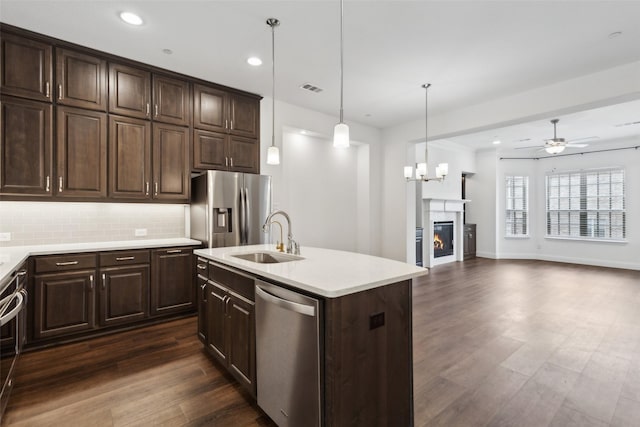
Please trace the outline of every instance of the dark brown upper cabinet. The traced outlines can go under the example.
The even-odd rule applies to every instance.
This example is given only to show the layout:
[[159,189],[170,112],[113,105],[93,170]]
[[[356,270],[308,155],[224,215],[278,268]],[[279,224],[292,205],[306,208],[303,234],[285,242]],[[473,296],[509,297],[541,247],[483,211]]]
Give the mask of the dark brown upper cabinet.
[[193,124],[194,128],[218,132],[226,132],[228,128],[227,106],[228,102],[228,96],[226,92],[215,88],[198,84],[194,84],[194,107]]
[[113,63],[109,65],[109,112],[122,115],[139,118],[151,118],[151,73],[141,69]]
[[56,49],[56,69],[57,103],[75,107],[106,111],[107,107],[107,63],[104,59],[65,49]]
[[107,197],[107,113],[58,106],[57,111],[57,172],[56,195],[63,197],[83,197],[94,198]]
[[259,173],[259,140],[232,135],[231,134],[228,138],[229,170],[237,172],[255,173]]
[[113,198],[132,199],[141,199],[150,198],[151,192],[151,125],[149,121],[139,119],[110,115],[109,120],[109,196]]
[[0,80],[0,91],[5,94],[42,101],[51,101],[52,85],[52,46],[46,43],[25,38],[2,32],[0,43],[0,69],[2,70]]
[[53,176],[52,149],[53,140],[52,135],[52,105],[44,103],[5,96],[1,96],[0,101],[0,150],[1,154],[0,173],[0,193],[5,194],[41,196],[50,196]]
[[190,133],[188,128],[160,123],[153,123],[153,190],[153,198],[158,200],[189,201],[189,196],[190,181],[189,148]]
[[193,165],[194,169],[213,169],[224,170],[228,169],[227,140],[227,135],[220,133],[212,132],[198,129],[194,129],[193,144]]
[[190,89],[188,81],[186,81],[153,74],[153,120],[165,123],[186,126],[190,125],[190,113],[191,109],[190,102]]
[[238,94],[231,94],[229,106],[229,129],[231,134],[251,138],[257,138],[259,131],[259,103],[255,98]]

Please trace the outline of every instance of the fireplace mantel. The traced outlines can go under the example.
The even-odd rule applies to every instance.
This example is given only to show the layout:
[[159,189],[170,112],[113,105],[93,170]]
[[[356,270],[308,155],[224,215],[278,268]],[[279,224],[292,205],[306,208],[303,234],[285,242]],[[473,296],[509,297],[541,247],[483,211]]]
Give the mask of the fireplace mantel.
[[[472,200],[466,199],[423,198],[423,222],[424,226],[423,251],[423,265],[429,268],[446,263],[459,261],[463,261],[463,220],[464,204]],[[454,225],[454,254],[452,255],[434,258],[434,222],[440,221],[452,221]]]
[[430,198],[424,198],[423,201],[425,211],[450,212],[462,212],[464,209],[464,204],[472,201],[468,199],[452,199]]

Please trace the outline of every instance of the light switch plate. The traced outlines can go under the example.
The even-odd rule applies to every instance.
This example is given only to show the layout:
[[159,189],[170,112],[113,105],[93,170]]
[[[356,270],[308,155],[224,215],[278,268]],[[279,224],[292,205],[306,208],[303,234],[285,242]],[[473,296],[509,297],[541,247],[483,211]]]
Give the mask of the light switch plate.
[[142,237],[147,235],[147,229],[145,228],[141,228],[139,229],[135,229],[135,237]]
[[0,234],[0,241],[5,242],[11,241],[11,233],[9,232],[3,232],[1,233]]

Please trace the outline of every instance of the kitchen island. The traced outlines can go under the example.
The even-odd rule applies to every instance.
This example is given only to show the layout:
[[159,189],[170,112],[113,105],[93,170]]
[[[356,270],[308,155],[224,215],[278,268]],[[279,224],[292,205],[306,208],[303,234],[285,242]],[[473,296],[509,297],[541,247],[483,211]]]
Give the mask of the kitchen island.
[[[257,340],[260,344],[260,332],[265,318],[254,314],[254,306],[259,306],[258,292],[252,284],[272,286],[318,300],[319,324],[318,338],[320,382],[320,418],[317,424],[331,426],[356,425],[413,425],[412,354],[412,317],[411,290],[412,278],[428,274],[426,269],[395,261],[361,254],[317,248],[304,247],[299,257],[283,254],[279,260],[272,244],[196,250],[198,282],[202,290],[199,306],[202,339],[211,354],[225,366],[258,400],[259,405],[280,425],[295,425],[287,415],[278,418],[262,406],[260,392],[266,390],[255,370],[256,352],[266,351],[259,344],[256,350],[256,320],[258,324]],[[279,352],[266,358],[286,358],[297,351],[284,345],[268,351]],[[253,261],[259,253],[277,258],[265,263]],[[215,322],[228,321],[223,333]],[[236,313],[247,313],[241,322],[233,321],[239,317]],[[238,350],[246,349],[246,354],[238,358]],[[227,352],[220,349],[221,343],[226,343]],[[258,354],[257,360],[265,360],[265,354]],[[218,311],[212,303],[220,305],[225,306]],[[294,369],[299,362],[295,360],[290,364]],[[280,325],[285,330],[291,325]],[[298,390],[303,395],[308,390]]]

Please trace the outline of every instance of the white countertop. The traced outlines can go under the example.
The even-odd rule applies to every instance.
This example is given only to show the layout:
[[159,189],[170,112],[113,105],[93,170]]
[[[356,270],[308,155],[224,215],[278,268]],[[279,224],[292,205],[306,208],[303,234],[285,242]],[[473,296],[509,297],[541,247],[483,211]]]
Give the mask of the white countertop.
[[201,245],[200,241],[187,238],[171,238],[167,239],[158,239],[115,241],[83,243],[66,243],[50,245],[0,247],[0,286],[9,275],[25,260],[30,256],[85,252],[90,252],[133,249],[156,248],[165,247]]
[[309,247],[302,247],[300,256],[305,259],[273,264],[262,264],[237,258],[232,255],[265,251],[275,252],[274,245],[254,245],[194,250],[196,255],[303,290],[325,297],[334,298],[429,274],[427,269],[398,261],[367,255],[342,251]]

